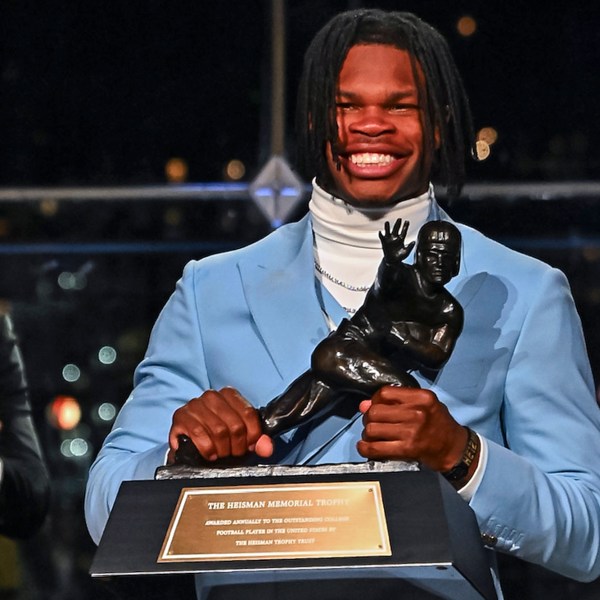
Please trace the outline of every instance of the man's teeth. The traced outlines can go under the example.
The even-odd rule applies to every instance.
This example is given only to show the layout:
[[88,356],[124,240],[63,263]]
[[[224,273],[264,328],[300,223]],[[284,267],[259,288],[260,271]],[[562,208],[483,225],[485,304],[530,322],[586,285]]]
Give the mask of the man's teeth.
[[389,154],[369,153],[361,153],[359,154],[351,154],[349,158],[352,163],[359,166],[373,166],[371,165],[383,166],[391,164],[394,160],[394,156]]

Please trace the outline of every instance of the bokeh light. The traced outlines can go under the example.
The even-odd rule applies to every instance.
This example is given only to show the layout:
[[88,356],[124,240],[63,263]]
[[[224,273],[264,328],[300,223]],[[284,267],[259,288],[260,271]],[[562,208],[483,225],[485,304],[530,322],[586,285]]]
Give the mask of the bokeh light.
[[477,23],[475,19],[471,16],[465,15],[460,18],[457,23],[457,30],[460,35],[464,37],[470,37],[476,32],[477,28]]
[[81,375],[81,371],[77,365],[71,363],[64,366],[62,370],[62,375],[64,380],[70,383],[74,383],[74,382],[78,381]]
[[237,159],[233,159],[228,162],[225,168],[225,176],[227,180],[236,181],[241,179],[244,177],[246,170],[245,166],[243,162]]
[[186,160],[178,157],[173,157],[166,162],[165,169],[165,175],[168,181],[172,183],[181,183],[186,181],[188,177],[189,168]]
[[57,395],[48,407],[47,416],[48,421],[55,427],[62,430],[73,430],[80,422],[82,413],[79,403],[74,397],[63,395]]
[[477,133],[476,139],[484,141],[489,145],[493,145],[497,141],[498,137],[498,133],[495,128],[490,126],[486,126],[481,128]]
[[100,421],[105,422],[109,422],[113,421],[117,413],[117,409],[115,405],[109,402],[107,402],[100,404],[97,409],[97,414]]
[[60,273],[58,277],[57,282],[60,288],[66,291],[73,290],[80,290],[84,289],[87,284],[87,279],[85,274],[76,272],[76,273],[65,271]]
[[111,346],[102,346],[98,352],[98,359],[100,363],[107,365],[113,364],[116,361],[117,355],[116,349]]
[[476,140],[475,151],[477,160],[482,161],[486,160],[490,156],[491,150],[490,145],[486,141],[482,140]]
[[59,203],[56,199],[52,198],[48,198],[40,201],[39,208],[41,214],[46,217],[54,217],[57,213],[59,209]]
[[84,457],[90,452],[90,445],[86,439],[79,437],[68,439],[63,440],[60,446],[60,451],[63,456],[67,458],[75,458],[75,459]]

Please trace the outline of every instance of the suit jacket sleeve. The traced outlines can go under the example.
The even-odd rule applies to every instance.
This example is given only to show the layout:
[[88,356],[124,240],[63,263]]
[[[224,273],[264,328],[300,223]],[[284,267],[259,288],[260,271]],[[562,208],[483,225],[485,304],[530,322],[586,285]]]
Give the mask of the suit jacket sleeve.
[[0,433],[0,454],[3,464],[3,476],[0,485],[0,534],[12,537],[26,537],[34,533],[41,525],[47,512],[49,501],[49,477],[42,456],[32,419],[22,359],[8,316],[1,316],[0,321],[0,419],[2,426]]
[[122,480],[152,479],[157,467],[164,465],[168,447],[168,436],[174,411],[191,399],[200,395],[208,386],[203,351],[202,334],[195,304],[195,284],[193,262],[186,266],[174,293],[163,309],[154,326],[145,357],[136,370],[133,391],[123,406],[110,433],[90,470],[86,491],[85,506],[86,521],[92,538],[98,544]]
[[598,550],[600,533],[600,418],[580,324],[566,279],[559,271],[547,269],[533,294],[522,322],[506,374],[502,419],[504,445],[490,441],[487,467],[481,483],[471,502],[482,531],[496,540],[495,547],[575,579],[592,580],[600,575],[600,557]]

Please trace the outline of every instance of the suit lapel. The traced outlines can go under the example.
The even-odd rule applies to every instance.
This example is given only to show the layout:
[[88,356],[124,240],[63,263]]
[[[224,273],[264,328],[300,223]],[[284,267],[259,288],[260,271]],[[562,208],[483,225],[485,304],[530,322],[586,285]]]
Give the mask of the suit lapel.
[[[466,249],[464,243],[464,235],[463,239],[459,273],[445,287],[459,302],[464,310],[480,289],[487,277],[487,273],[471,273],[469,262],[469,252],[472,249]],[[442,209],[435,203],[432,213],[432,218],[444,220],[452,223],[459,228],[464,227],[458,224]]]
[[326,323],[315,290],[312,233],[309,217],[305,217],[298,225],[287,229],[286,234],[277,245],[273,245],[260,255],[245,258],[240,261],[239,268],[247,303],[259,334],[263,340],[282,379],[288,383],[310,365],[310,356],[316,344],[328,334]]
[[[285,385],[290,383],[310,366],[310,357],[317,344],[330,333],[322,309],[322,305],[337,325],[345,315],[345,311],[320,284],[316,287],[311,221],[307,217],[299,225],[286,242],[277,245],[276,252],[251,259],[244,259],[238,264],[246,299],[257,329]],[[322,420],[305,425],[298,430],[299,436],[283,434],[292,438],[292,447],[286,461],[290,463],[296,462],[298,452],[302,449],[319,448],[339,432],[346,424],[348,420],[337,418]],[[310,444],[306,445],[307,437],[310,432]],[[298,446],[294,439],[304,442]]]

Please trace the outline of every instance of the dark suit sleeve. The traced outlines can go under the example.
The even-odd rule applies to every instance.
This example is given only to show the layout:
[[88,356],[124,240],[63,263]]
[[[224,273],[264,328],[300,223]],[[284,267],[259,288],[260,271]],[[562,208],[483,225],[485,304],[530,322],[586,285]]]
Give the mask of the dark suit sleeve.
[[27,387],[22,360],[9,317],[0,314],[0,419],[2,426],[0,433],[0,454],[3,464],[3,475],[0,485],[0,534],[12,537],[26,537],[33,534],[41,525],[47,513],[50,493],[48,472],[44,463],[32,420]]

